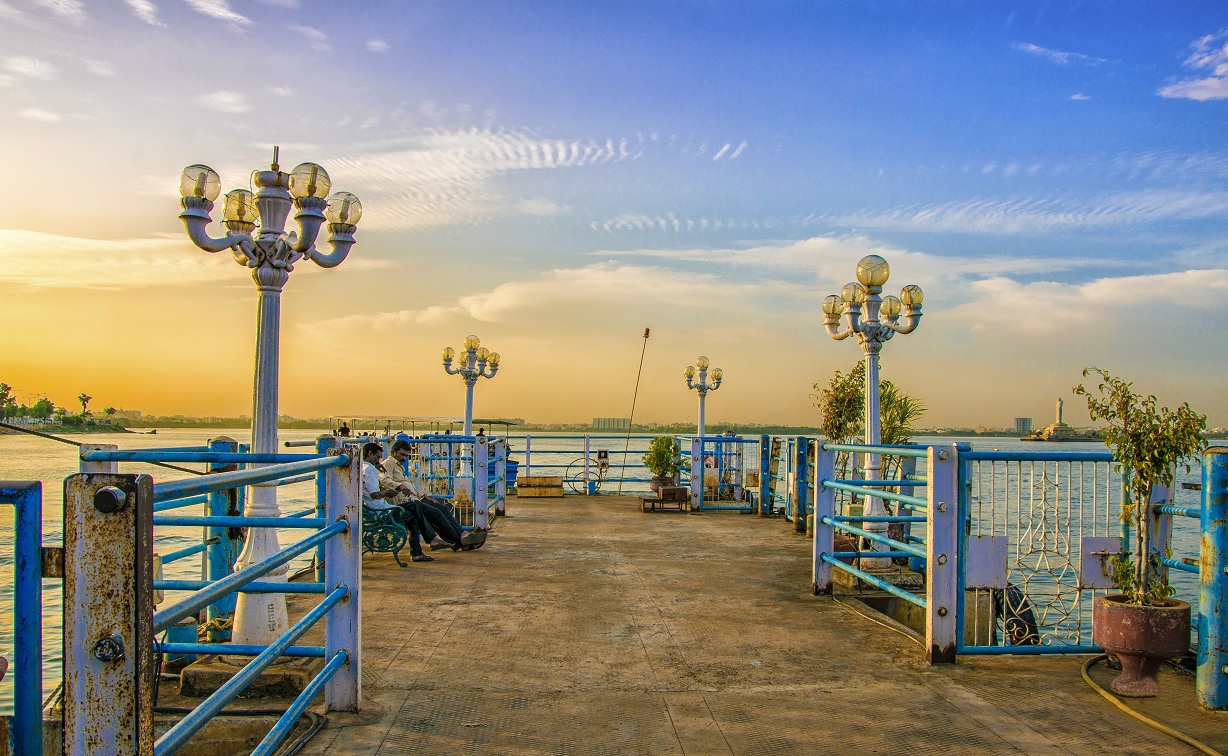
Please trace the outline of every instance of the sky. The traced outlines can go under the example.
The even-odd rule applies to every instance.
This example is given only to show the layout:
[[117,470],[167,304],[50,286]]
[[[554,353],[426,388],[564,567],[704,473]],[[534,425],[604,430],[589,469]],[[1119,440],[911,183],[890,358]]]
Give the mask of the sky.
[[1228,6],[1215,2],[670,1],[601,3],[254,0],[0,0],[0,376],[26,402],[44,394],[69,407],[86,391],[95,411],[108,405],[158,414],[250,414],[257,293],[250,275],[229,256],[196,249],[179,223],[178,175],[185,165],[205,163],[220,173],[224,190],[246,187],[279,145],[282,169],[312,160],[364,205],[355,247],[336,269],[298,262],[282,295],[280,411],[295,416],[462,415],[464,383],[443,371],[439,353],[473,333],[503,358],[499,375],[476,386],[475,413],[556,423],[622,416],[663,423],[694,419],[697,399],[681,374],[701,353],[726,372],[723,386],[707,398],[707,421],[814,424],[813,387],[862,358],[855,340],[833,341],[822,328],[821,299],[852,279],[859,258],[878,253],[892,265],[885,294],[911,283],[926,291],[920,327],[884,345],[881,373],[929,407],[923,426],[1008,426],[1019,415],[1050,423],[1057,397],[1065,398],[1067,423],[1087,423],[1085,404],[1070,392],[1089,365],[1123,376],[1170,406],[1187,401],[1216,427],[1228,424],[1228,33]]

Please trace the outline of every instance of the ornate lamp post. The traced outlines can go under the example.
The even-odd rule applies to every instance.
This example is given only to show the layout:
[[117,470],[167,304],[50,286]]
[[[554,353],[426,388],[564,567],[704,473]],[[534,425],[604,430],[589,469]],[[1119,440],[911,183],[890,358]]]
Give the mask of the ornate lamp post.
[[[181,219],[193,244],[211,253],[229,248],[236,263],[250,269],[258,290],[258,315],[253,403],[252,452],[272,455],[277,452],[280,295],[294,264],[303,258],[328,269],[343,262],[355,241],[353,234],[362,211],[358,198],[345,191],[328,196],[331,181],[323,168],[313,163],[302,163],[287,174],[279,169],[276,147],[269,170],[256,170],[252,177],[257,192],[235,188],[224,197],[224,222],[228,235],[212,239],[206,232],[220,187],[219,175],[206,165],[187,166],[180,176]],[[232,632],[235,644],[269,644],[284,633],[288,625],[284,594],[239,593]],[[266,559],[280,550],[277,533],[274,528],[252,528],[234,568],[240,570]],[[272,482],[253,486],[244,514],[254,517],[278,517],[277,484]],[[315,244],[320,227],[328,220],[330,253],[317,250]],[[297,232],[284,230],[292,205],[296,210]],[[286,568],[282,567],[262,579],[284,581]]]
[[[719,388],[723,379],[723,369],[716,368],[711,371],[712,384],[707,383],[708,370],[710,362],[706,356],[699,356],[696,361],[696,365],[688,366],[684,371],[684,376],[688,389],[695,389],[698,393],[699,401],[698,424],[697,432],[702,442],[705,432],[705,402],[707,391],[714,391]],[[698,371],[698,381],[694,380]]]
[[481,346],[479,338],[474,335],[468,335],[464,342],[464,351],[459,357],[459,363],[456,368],[452,368],[452,361],[458,355],[450,346],[444,349],[442,355],[444,369],[450,375],[461,375],[467,387],[464,426],[464,435],[468,436],[472,434],[473,396],[474,388],[479,378],[493,378],[499,369],[500,356]]
[[[911,285],[904,286],[899,297],[893,295],[879,296],[890,275],[890,268],[885,259],[876,255],[868,255],[860,260],[855,271],[859,283],[849,283],[844,286],[840,295],[829,295],[823,300],[824,325],[831,339],[841,340],[855,334],[865,356],[865,444],[875,446],[881,442],[878,357],[883,344],[897,333],[906,334],[915,330],[920,321],[923,293],[919,286]],[[866,475],[868,480],[879,480],[881,465],[880,454],[867,454]],[[882,500],[876,497],[868,497],[864,514],[870,516],[880,516],[888,514]],[[863,569],[886,569],[891,564],[888,558],[862,559]],[[866,523],[865,529],[885,534],[887,523]],[[845,326],[842,331],[839,327],[842,314]]]

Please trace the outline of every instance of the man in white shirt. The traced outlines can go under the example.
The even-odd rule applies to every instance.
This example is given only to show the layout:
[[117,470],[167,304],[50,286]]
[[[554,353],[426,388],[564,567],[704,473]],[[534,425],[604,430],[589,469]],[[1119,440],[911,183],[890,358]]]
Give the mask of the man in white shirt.
[[460,549],[471,550],[479,547],[486,541],[486,533],[482,531],[465,531],[455,517],[452,506],[444,500],[437,500],[426,495],[424,487],[419,480],[406,474],[403,468],[413,446],[402,438],[393,442],[389,457],[382,462],[382,484],[396,490],[397,496],[392,499],[397,505],[416,508],[422,518],[423,538],[430,541],[433,549],[449,546],[455,551]]
[[433,557],[424,553],[420,543],[418,523],[412,512],[403,507],[388,503],[388,500],[398,495],[396,488],[382,488],[380,479],[382,470],[379,464],[383,454],[383,447],[377,443],[365,443],[362,448],[363,465],[362,488],[363,506],[372,510],[395,510],[393,516],[396,521],[407,528],[409,535],[409,544],[412,562],[425,562],[434,561]]

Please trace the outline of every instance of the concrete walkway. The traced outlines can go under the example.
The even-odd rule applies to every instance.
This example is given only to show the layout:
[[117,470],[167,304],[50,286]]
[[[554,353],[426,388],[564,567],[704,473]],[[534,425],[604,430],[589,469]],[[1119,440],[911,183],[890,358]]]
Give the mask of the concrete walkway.
[[[359,715],[330,714],[328,725],[306,746],[305,754],[652,754],[985,753],[1182,754],[1196,751],[1117,711],[1081,681],[1082,658],[969,658],[954,666],[927,668],[920,643],[897,630],[858,615],[864,604],[810,595],[810,543],[784,522],[736,514],[641,513],[634,497],[514,499],[485,547],[470,553],[435,552],[436,562],[398,568],[388,555],[367,555],[364,569],[363,696],[369,707]],[[1212,746],[1228,752],[1228,716],[1196,711],[1190,679],[1167,673],[1161,681],[1170,697],[1149,710]],[[1105,685],[1109,675],[1102,667],[1095,676]]]

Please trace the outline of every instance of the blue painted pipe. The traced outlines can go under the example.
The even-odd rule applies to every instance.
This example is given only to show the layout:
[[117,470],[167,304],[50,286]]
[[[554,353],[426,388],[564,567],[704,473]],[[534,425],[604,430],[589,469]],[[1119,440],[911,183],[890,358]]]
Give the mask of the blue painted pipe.
[[927,605],[926,599],[903,590],[872,575],[826,554],[821,554],[821,560],[845,571],[878,588],[923,608]]
[[915,506],[924,506],[928,503],[925,498],[912,496],[885,491],[881,489],[868,488],[863,485],[854,485],[826,480],[822,484],[829,488],[898,502]]
[[902,542],[844,523],[839,522],[829,517],[823,517],[821,521],[836,528],[862,537],[874,543],[879,543],[913,556],[926,557],[926,552]]
[[253,752],[251,756],[272,756],[280,744],[289,734],[312,701],[332,678],[349,660],[348,654],[340,649],[288,708],[271,731],[265,737]]
[[153,519],[153,525],[172,526],[248,527],[298,528],[303,529],[315,529],[323,527],[328,522],[325,518],[283,517],[202,516],[155,515]]
[[1197,622],[1198,634],[1197,680],[1196,689],[1199,704],[1207,709],[1220,710],[1228,709],[1228,447],[1212,447],[1204,452],[1202,471],[1201,562],[1199,613]]
[[[221,654],[239,656],[256,656],[265,651],[268,647],[259,645],[249,645],[222,643],[165,642],[158,645],[158,649],[167,654],[193,654],[206,655]],[[292,646],[283,651],[282,656],[304,658],[323,658],[325,654],[325,647],[309,646]]]
[[832,484],[842,484],[864,486],[885,486],[914,487],[927,486],[928,484],[924,479],[918,480],[910,479],[864,480],[857,479],[847,480],[831,480],[826,482]]
[[264,671],[274,663],[278,657],[349,593],[347,586],[338,586],[316,607],[278,639],[205,700],[193,711],[164,734],[155,744],[155,756],[165,756],[174,753],[257,678]]
[[230,452],[195,451],[133,450],[92,450],[82,452],[80,456],[83,461],[98,462],[168,462],[233,464],[277,464],[309,460],[319,458],[314,454],[265,454]]
[[193,555],[198,554],[207,550],[208,546],[218,542],[219,539],[215,536],[206,542],[167,554],[162,559],[162,564],[168,564]]
[[344,532],[349,528],[347,521],[338,521],[297,543],[285,548],[277,554],[240,572],[234,573],[202,590],[193,596],[154,614],[154,633],[158,634],[183,618],[196,613],[205,606],[245,585],[254,581],[334,535]]
[[152,507],[152,511],[157,512],[186,507],[198,504],[205,504],[208,500],[208,495],[201,495],[192,497],[164,502],[157,504]]
[[892,445],[837,444],[824,444],[822,448],[829,451],[838,451],[855,452],[904,457],[913,457],[922,458],[928,456],[928,447],[917,445],[898,446]]
[[1185,563],[1180,560],[1162,556],[1158,557],[1159,562],[1168,567],[1196,574],[1200,573],[1200,569],[1198,565],[1193,565]]
[[889,551],[882,552],[878,551],[863,551],[859,552],[834,552],[833,556],[838,559],[853,558],[902,558],[911,556],[903,552]]
[[316,479],[316,474],[312,473],[313,474],[307,474],[285,479],[278,481],[278,486],[285,486],[305,482],[314,482]]
[[245,470],[235,471],[164,483],[154,487],[154,503],[166,501],[284,478],[302,473],[343,466],[349,463],[349,458],[346,454],[322,458],[313,456],[307,460]]
[[1154,510],[1161,513],[1200,519],[1202,515],[1202,507],[1185,507],[1173,505],[1159,505],[1154,507]]
[[[249,583],[235,590],[236,593],[275,593],[298,594],[325,594],[325,585],[321,583],[257,582]],[[156,590],[193,591],[209,587],[213,583],[203,580],[155,580],[152,587]]]
[[892,516],[885,515],[881,516],[836,516],[831,518],[837,522],[843,522],[847,523],[856,522],[881,522],[894,523],[898,522],[917,523],[924,523],[928,521],[927,517],[907,516]]

